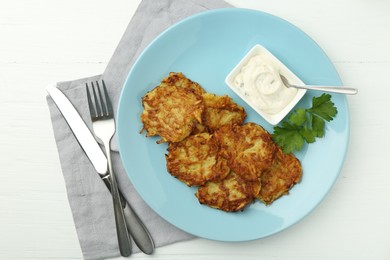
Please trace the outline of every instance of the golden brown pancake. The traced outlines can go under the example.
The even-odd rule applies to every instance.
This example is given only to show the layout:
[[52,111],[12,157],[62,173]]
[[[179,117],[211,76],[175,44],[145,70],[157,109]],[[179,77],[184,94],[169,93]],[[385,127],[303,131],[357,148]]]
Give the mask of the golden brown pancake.
[[170,72],[168,76],[162,80],[160,86],[176,86],[189,89],[193,89],[196,94],[201,95],[206,92],[205,91],[197,82],[194,82],[187,78],[183,73],[179,72]]
[[204,204],[214,208],[229,212],[242,210],[246,206],[253,201],[258,194],[260,190],[260,182],[258,181],[250,182],[243,179],[240,175],[235,173],[236,172],[231,171],[225,179],[221,181],[217,182],[213,182],[209,181],[203,186],[199,187],[198,191],[195,194],[201,204]]
[[292,154],[286,154],[278,147],[275,157],[274,161],[271,167],[262,173],[261,178],[261,184],[262,188],[257,198],[261,201],[268,205],[281,196],[288,193],[289,190],[297,183],[301,180],[302,172],[302,168],[300,163],[298,159]]
[[168,86],[158,86],[146,94],[142,99],[142,104],[144,109],[141,116],[141,120],[143,124],[143,128],[141,132],[145,130],[147,131],[147,136],[154,136],[159,135],[162,139],[157,143],[168,142],[179,142],[181,141],[190,135],[197,121],[201,124],[204,107],[201,96],[195,93],[193,89],[166,85]]
[[204,93],[202,96],[205,106],[205,110],[203,118],[203,123],[212,133],[223,126],[230,124],[235,124],[242,125],[246,117],[246,113],[242,106],[237,105],[228,95],[220,96],[209,93]]
[[228,160],[228,166],[245,180],[250,181],[255,181],[259,179],[262,172],[271,166],[274,156],[277,147],[271,139],[271,135],[262,127],[254,123],[247,123],[243,125],[229,125],[221,128],[214,133],[221,147],[221,155]]
[[180,142],[176,143],[170,143],[168,149],[168,154],[166,155],[167,169],[170,174],[190,186],[196,186],[203,185],[207,180],[217,181],[226,177],[230,170],[227,165],[227,161],[223,158],[219,156],[219,147],[216,141],[210,133],[201,133],[200,134],[192,135]]

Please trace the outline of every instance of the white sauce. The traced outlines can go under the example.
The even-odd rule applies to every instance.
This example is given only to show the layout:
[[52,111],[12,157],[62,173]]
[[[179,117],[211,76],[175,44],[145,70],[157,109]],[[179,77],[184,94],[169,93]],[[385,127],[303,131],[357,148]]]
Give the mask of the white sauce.
[[238,90],[247,97],[249,101],[263,111],[269,114],[277,114],[285,108],[297,94],[297,89],[293,88],[287,88],[283,83],[280,77],[279,72],[271,61],[258,54],[249,59],[248,63],[244,65],[234,79],[233,83]]

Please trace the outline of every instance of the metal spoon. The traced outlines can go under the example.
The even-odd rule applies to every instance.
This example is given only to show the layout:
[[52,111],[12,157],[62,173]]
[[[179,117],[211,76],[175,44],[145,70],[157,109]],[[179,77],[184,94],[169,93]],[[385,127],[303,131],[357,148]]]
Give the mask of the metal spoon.
[[287,79],[282,75],[280,75],[281,78],[285,86],[289,88],[291,87],[301,89],[315,90],[319,91],[335,93],[347,94],[354,95],[358,93],[358,91],[356,88],[342,87],[325,86],[309,85],[298,85],[290,84]]

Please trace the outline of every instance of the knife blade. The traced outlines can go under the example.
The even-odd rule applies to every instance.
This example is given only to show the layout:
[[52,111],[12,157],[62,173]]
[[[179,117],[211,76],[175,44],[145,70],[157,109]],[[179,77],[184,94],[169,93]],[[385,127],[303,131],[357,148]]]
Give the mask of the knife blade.
[[99,146],[94,137],[76,110],[71,103],[63,93],[54,86],[48,86],[47,91],[60,111],[75,136],[81,147],[84,151],[94,167],[98,173],[106,175],[108,170],[106,157]]
[[[50,85],[46,89],[64,118],[78,142],[99,175],[111,193],[111,184],[107,164],[107,159],[93,135],[77,111],[67,97],[54,85]],[[128,230],[137,246],[138,246],[140,250],[147,254],[152,254],[154,250],[154,243],[148,231],[136,213],[126,201],[120,191],[121,200]]]

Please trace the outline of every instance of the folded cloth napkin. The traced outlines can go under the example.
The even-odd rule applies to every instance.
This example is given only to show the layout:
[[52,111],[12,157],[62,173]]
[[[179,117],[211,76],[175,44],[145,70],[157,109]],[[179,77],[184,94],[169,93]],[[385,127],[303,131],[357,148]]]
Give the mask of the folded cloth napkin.
[[[67,191],[68,198],[84,259],[99,259],[119,256],[119,252],[116,235],[113,208],[111,195],[82,150],[65,121],[50,97],[47,97],[54,133]],[[140,4],[125,32],[103,75],[115,109],[117,107],[120,92],[127,75],[135,60],[146,46],[159,34],[173,24],[193,14],[216,8],[226,8],[231,6],[221,0],[143,0]],[[113,152],[112,158],[114,171],[116,172],[119,185],[127,201],[131,204],[150,232],[157,247],[193,238],[193,236],[178,229],[161,218],[151,209],[147,206],[137,193],[127,177],[121,163],[119,153]],[[91,121],[86,100],[85,83],[100,79],[102,75],[95,76],[71,81],[57,83],[57,87],[68,97],[91,130]],[[113,150],[117,152],[118,148],[114,137],[113,143]],[[138,248],[133,244],[134,251],[139,252]]]

